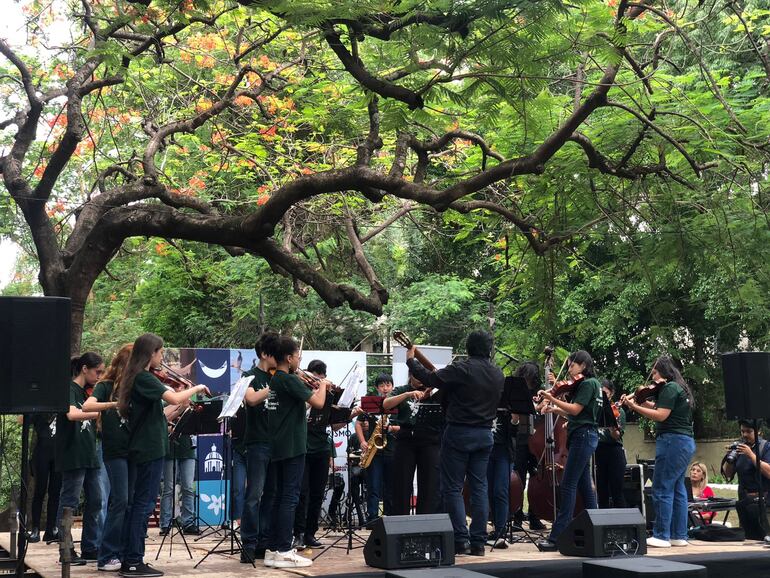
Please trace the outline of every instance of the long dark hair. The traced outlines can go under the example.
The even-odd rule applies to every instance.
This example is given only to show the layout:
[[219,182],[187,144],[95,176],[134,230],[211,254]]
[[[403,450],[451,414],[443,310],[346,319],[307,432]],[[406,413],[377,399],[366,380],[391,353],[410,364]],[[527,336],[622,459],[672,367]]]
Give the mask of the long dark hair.
[[667,355],[662,355],[654,361],[653,368],[668,382],[674,382],[680,385],[685,392],[692,410],[695,408],[695,399],[692,392],[671,357]]
[[90,369],[96,368],[103,364],[103,360],[101,356],[94,352],[84,352],[81,356],[71,358],[71,376],[76,377],[80,374],[84,366]]
[[131,397],[135,378],[140,372],[144,370],[154,353],[158,351],[163,345],[163,341],[161,337],[151,333],[146,333],[137,338],[134,343],[130,358],[117,384],[119,390],[118,409],[121,416],[128,417]]
[[516,370],[514,376],[519,377],[524,379],[527,385],[530,390],[536,390],[540,384],[540,372],[537,363],[530,361],[525,361]]
[[593,359],[587,351],[583,350],[578,350],[571,354],[568,359],[571,362],[580,364],[584,364],[584,368],[582,372],[583,376],[587,378],[595,377],[595,371]]
[[131,355],[133,348],[133,344],[129,343],[122,346],[114,356],[108,369],[102,379],[102,381],[112,381],[113,385],[110,400],[114,401],[118,400],[119,382]]

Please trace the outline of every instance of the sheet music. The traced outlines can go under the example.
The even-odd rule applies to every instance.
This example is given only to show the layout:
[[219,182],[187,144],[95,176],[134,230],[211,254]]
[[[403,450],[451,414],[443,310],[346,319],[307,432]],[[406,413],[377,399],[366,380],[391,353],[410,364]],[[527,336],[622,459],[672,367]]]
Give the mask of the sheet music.
[[365,374],[364,369],[356,364],[349,374],[346,385],[338,403],[337,402],[338,407],[343,407],[350,408],[360,396],[359,392],[362,384],[365,388]]
[[246,392],[250,384],[254,378],[254,376],[249,376],[245,377],[242,377],[232,386],[230,395],[227,400],[223,405],[222,410],[217,419],[219,422],[225,418],[230,418],[234,416],[242,403]]

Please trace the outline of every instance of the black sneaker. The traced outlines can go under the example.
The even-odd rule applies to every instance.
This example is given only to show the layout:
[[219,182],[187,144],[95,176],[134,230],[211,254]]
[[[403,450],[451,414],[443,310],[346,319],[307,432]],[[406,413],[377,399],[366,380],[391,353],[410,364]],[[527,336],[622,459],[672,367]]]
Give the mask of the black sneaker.
[[240,554],[240,562],[246,564],[253,564],[256,559],[255,553],[254,549],[244,547]]
[[306,547],[311,548],[324,548],[324,545],[318,540],[313,536],[305,536],[305,543]]
[[539,519],[535,517],[529,517],[529,529],[533,531],[542,531],[546,530],[546,526]]
[[544,552],[553,552],[557,551],[557,546],[555,542],[546,539],[546,540],[537,541],[536,545],[539,551]]
[[[73,548],[70,555],[70,566],[82,566],[86,565],[86,561],[79,557],[76,552]],[[60,564],[63,563],[61,556],[60,555],[59,562]]]
[[88,563],[94,563],[98,561],[98,552],[94,551],[95,552],[82,552],[80,556],[81,559],[86,561]]
[[52,530],[46,530],[43,536],[43,540],[48,544],[59,541],[59,533],[57,528]]
[[183,533],[187,535],[200,535],[201,533],[200,528],[197,526],[192,524],[187,526],[183,527]]
[[474,544],[470,546],[470,552],[469,552],[471,556],[485,556],[485,548],[484,544]]
[[38,528],[33,528],[32,531],[28,532],[27,535],[27,541],[30,543],[36,543],[40,541],[40,532]]
[[161,527],[159,533],[160,536],[164,536],[168,535],[170,531],[170,527]]
[[141,563],[131,564],[123,563],[119,574],[122,576],[139,577],[159,577],[165,574],[161,571],[156,569],[147,564],[140,562]]
[[471,547],[469,542],[455,542],[455,555],[467,555],[471,554]]
[[264,560],[266,549],[264,548],[259,548],[259,547],[254,550],[254,559],[257,560]]

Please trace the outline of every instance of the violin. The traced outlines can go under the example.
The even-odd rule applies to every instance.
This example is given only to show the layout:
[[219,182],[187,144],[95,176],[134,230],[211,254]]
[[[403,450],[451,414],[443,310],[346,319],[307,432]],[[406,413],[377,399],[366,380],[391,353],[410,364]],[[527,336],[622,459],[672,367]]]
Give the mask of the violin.
[[[578,386],[585,378],[583,374],[576,374],[578,375],[566,379],[555,382],[553,386],[547,391],[555,397],[564,397],[573,394],[575,390]],[[535,398],[538,403],[542,401],[542,392],[539,392]]]
[[193,382],[176,372],[163,362],[161,366],[156,368],[150,368],[150,372],[158,378],[161,382],[177,391],[187,389],[196,385]]
[[641,404],[651,398],[658,396],[662,387],[666,384],[666,380],[660,380],[651,384],[639,386],[631,396],[636,404]]

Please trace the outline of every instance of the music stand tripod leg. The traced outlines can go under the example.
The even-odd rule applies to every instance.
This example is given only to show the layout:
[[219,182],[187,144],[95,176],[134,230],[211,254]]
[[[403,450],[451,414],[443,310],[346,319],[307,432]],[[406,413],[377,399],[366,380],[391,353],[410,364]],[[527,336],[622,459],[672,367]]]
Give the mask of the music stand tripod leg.
[[[184,544],[190,559],[193,558],[192,554],[184,534],[184,531],[176,517],[176,475],[177,471],[176,467],[177,463],[176,456],[176,444],[172,441],[172,473],[171,486],[172,490],[171,523],[168,534],[164,535],[157,552],[155,560],[157,561],[167,538],[169,539],[169,557],[171,557],[173,548],[173,540],[174,534],[179,534]],[[166,485],[167,481],[164,476],[164,493],[166,490]]]

